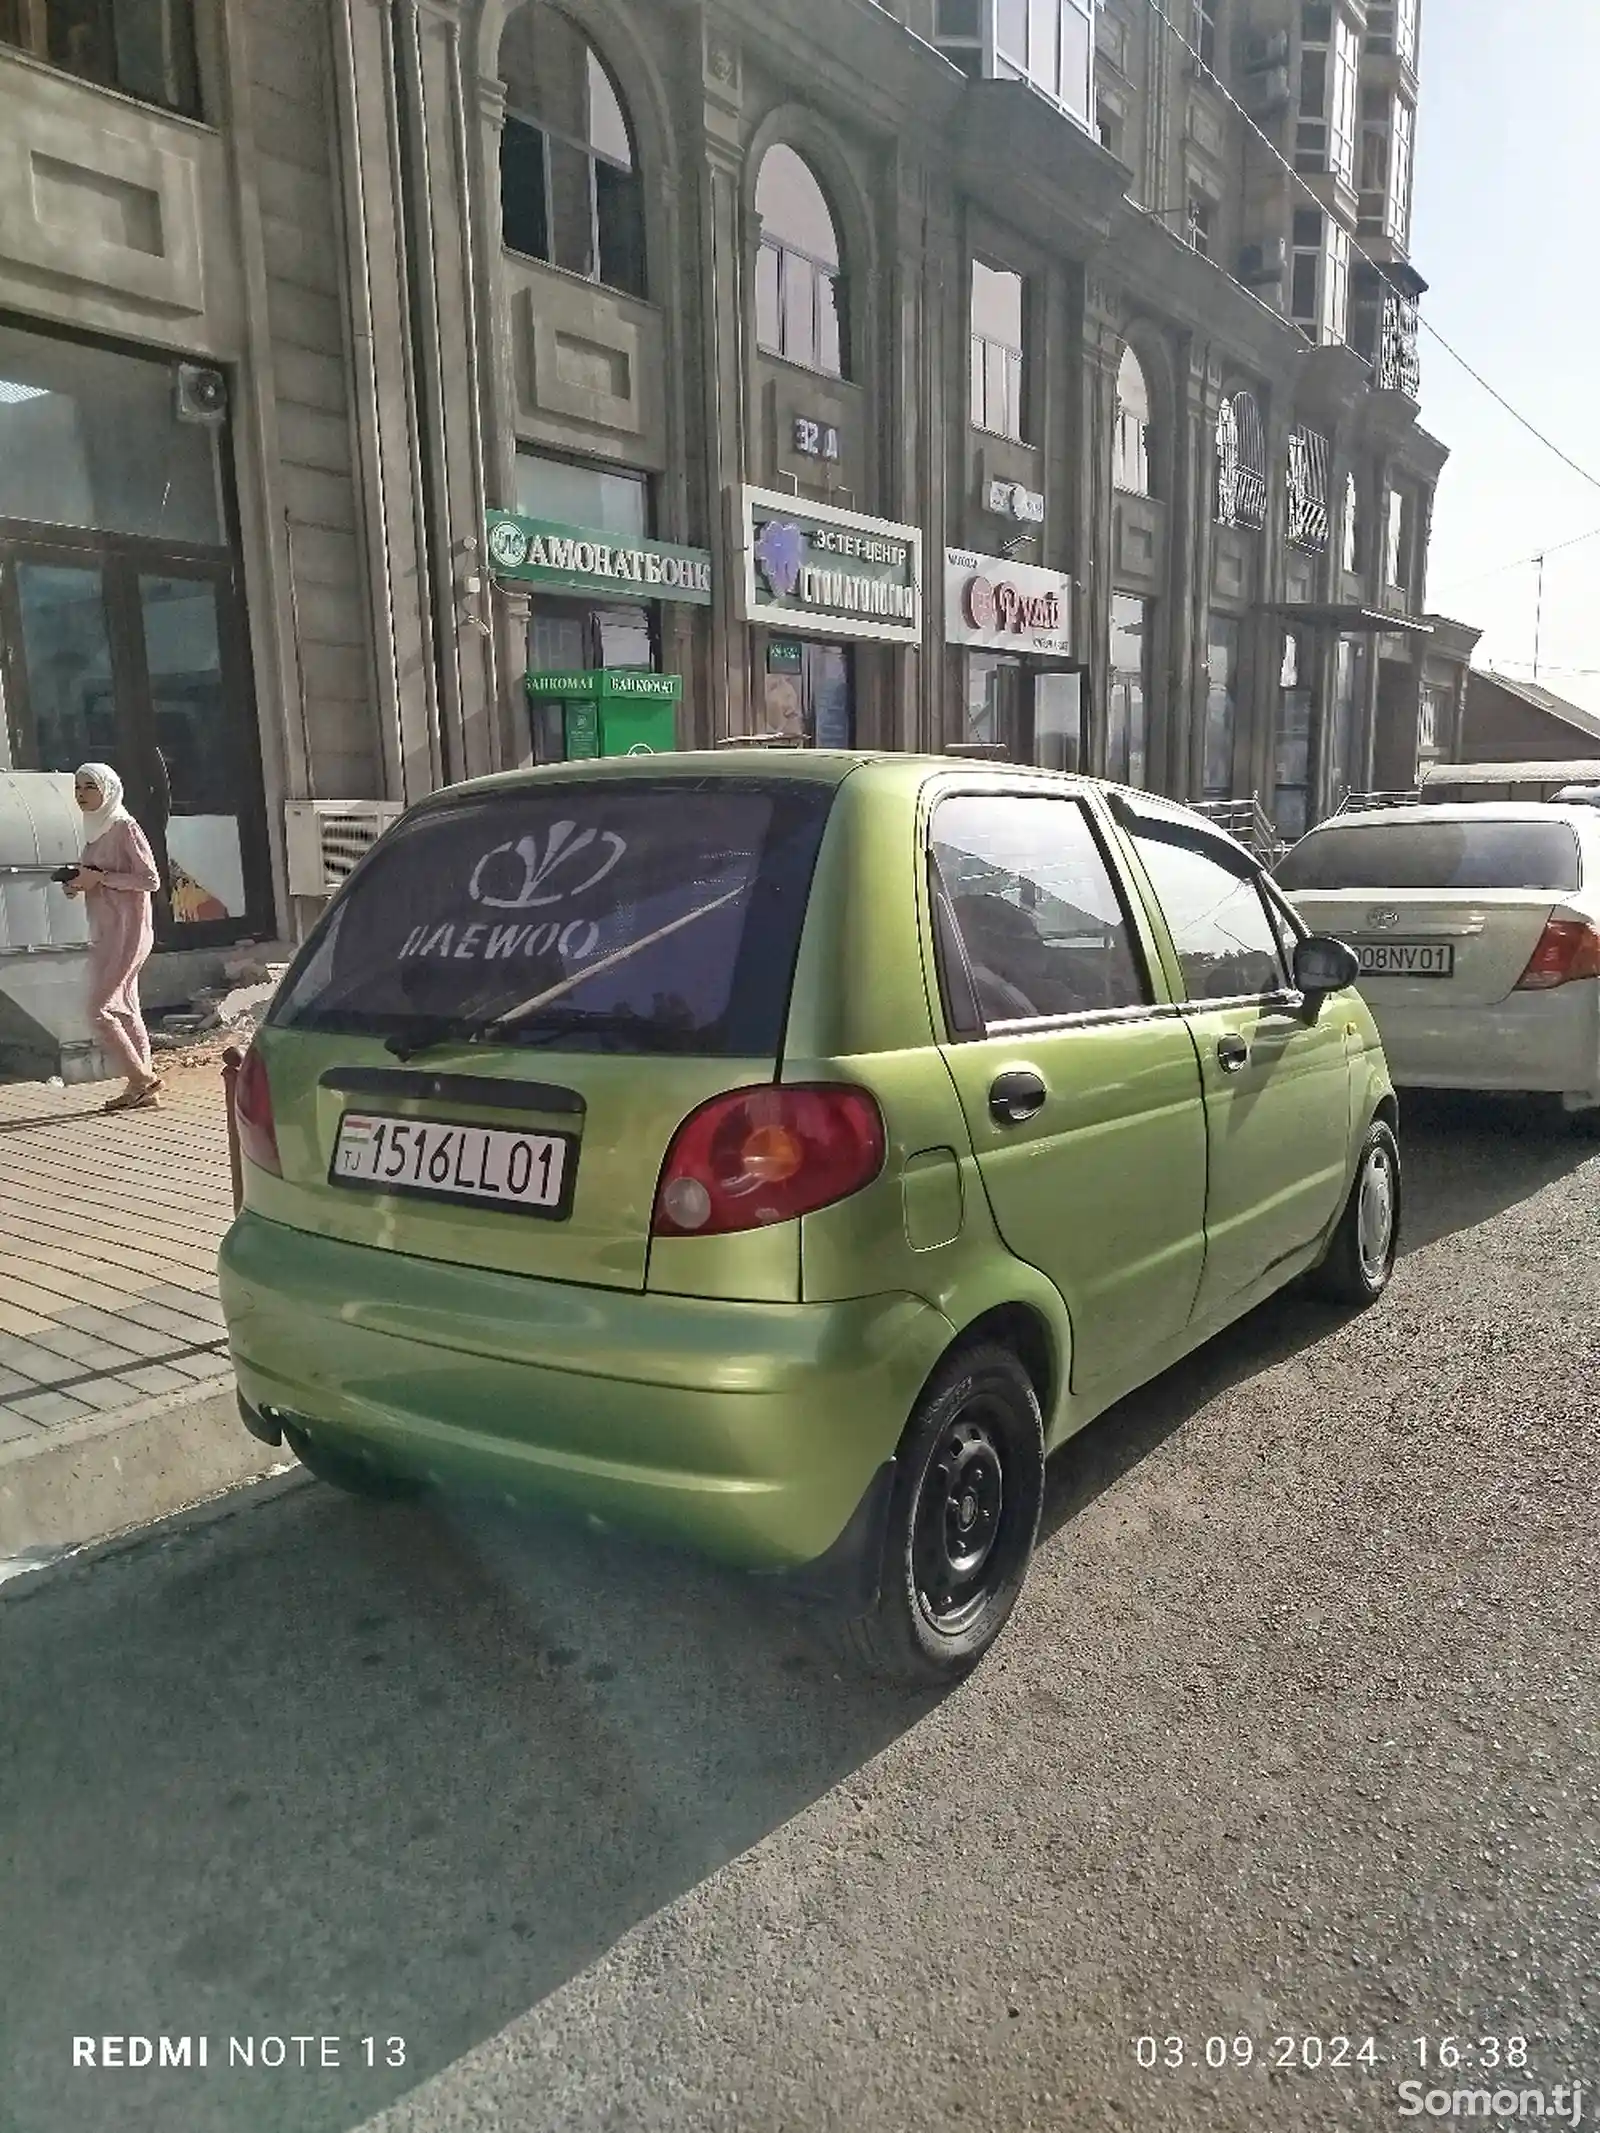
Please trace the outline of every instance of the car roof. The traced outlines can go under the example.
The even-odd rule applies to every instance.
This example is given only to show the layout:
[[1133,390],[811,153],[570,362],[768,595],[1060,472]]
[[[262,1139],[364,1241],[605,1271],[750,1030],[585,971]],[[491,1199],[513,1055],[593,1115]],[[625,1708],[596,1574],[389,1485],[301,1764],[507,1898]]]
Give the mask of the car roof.
[[589,759],[501,772],[445,788],[451,794],[502,791],[546,783],[641,778],[657,781],[721,776],[838,784],[855,773],[917,787],[936,778],[959,778],[962,783],[1014,788],[1020,782],[1035,782],[1053,789],[1116,793],[1141,810],[1185,820],[1233,842],[1226,832],[1179,802],[1082,773],[958,756],[901,751],[794,749],[756,746]]
[[1345,827],[1406,826],[1461,822],[1563,822],[1573,827],[1594,828],[1594,809],[1581,804],[1519,801],[1478,801],[1454,803],[1414,804],[1390,808],[1351,810],[1328,818],[1305,833],[1309,837]]

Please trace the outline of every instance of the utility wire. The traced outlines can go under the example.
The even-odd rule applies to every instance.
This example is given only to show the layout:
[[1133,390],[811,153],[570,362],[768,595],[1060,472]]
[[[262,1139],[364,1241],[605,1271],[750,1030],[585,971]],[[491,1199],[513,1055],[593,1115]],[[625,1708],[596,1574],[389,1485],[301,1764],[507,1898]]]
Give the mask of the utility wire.
[[[1324,202],[1206,61],[1193,43],[1179,30],[1161,0],[1147,0],[1151,8],[1172,35],[1301,190],[1325,214]],[[1419,325],[1442,349],[1523,428],[1571,470],[1596,489],[1600,489],[1600,480],[1543,432],[1478,371],[1419,310]],[[1350,238],[1351,251],[1364,263],[1381,273],[1383,265],[1363,248],[1357,238]]]
[[1600,526],[1587,532],[1558,543],[1547,544],[1542,550],[1516,561],[1496,566],[1467,578],[1449,578],[1443,581],[1444,589],[1458,590],[1478,584],[1487,579],[1539,563],[1547,557],[1600,537]]

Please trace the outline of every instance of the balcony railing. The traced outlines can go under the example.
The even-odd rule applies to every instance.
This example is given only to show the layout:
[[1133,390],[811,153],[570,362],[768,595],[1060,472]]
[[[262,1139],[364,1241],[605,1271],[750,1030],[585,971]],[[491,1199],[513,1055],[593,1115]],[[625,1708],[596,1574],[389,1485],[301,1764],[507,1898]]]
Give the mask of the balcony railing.
[[1380,341],[1376,366],[1377,383],[1380,390],[1400,392],[1413,400],[1421,400],[1421,382],[1419,340],[1419,312],[1417,299],[1391,290],[1383,300]]

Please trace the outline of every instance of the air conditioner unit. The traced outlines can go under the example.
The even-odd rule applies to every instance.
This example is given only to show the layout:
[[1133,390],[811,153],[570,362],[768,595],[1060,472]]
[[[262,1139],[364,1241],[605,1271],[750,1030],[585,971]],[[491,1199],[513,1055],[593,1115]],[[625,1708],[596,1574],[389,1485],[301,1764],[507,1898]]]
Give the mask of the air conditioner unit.
[[335,894],[355,867],[404,810],[395,802],[298,799],[285,802],[285,830],[287,885],[290,896],[323,900]]
[[1257,287],[1282,281],[1287,271],[1288,246],[1285,238],[1280,237],[1244,247],[1240,253],[1237,279],[1247,287]]
[[180,421],[217,427],[226,420],[228,400],[226,380],[221,370],[192,363],[180,363],[177,368],[176,413]]

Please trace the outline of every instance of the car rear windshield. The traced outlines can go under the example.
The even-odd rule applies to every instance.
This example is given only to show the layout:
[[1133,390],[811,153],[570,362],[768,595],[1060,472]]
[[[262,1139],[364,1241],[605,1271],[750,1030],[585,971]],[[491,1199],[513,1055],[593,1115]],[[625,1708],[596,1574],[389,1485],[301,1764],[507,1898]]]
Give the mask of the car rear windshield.
[[409,1048],[487,1029],[491,1041],[590,1050],[767,1058],[780,1048],[805,906],[832,788],[798,781],[556,782],[428,805],[393,828],[349,882],[299,956],[270,1018],[276,1027],[401,1039]]
[[1359,889],[1428,890],[1526,889],[1564,892],[1580,887],[1580,852],[1573,828],[1562,822],[1487,820],[1382,823],[1325,827],[1309,833],[1280,863],[1276,871],[1279,884],[1290,891]]

